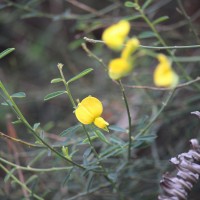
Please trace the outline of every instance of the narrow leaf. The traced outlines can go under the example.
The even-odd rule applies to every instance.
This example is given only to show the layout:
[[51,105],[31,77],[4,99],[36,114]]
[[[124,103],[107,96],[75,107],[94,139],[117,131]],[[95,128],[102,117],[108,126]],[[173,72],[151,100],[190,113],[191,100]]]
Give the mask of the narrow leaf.
[[40,123],[35,123],[33,126],[33,130],[36,130],[40,125]]
[[152,0],[146,0],[142,7],[143,10],[149,6],[151,4]]
[[154,26],[155,25],[160,23],[169,19],[169,17],[167,16],[163,16],[153,21]]
[[141,137],[134,139],[138,141],[143,141],[150,142],[156,138],[158,136],[154,134],[149,134],[151,135],[139,136]]
[[144,31],[146,32],[141,32],[143,33],[139,34],[138,38],[142,39],[147,38],[156,37],[156,34],[154,32],[150,31]]
[[[85,138],[82,142],[82,144],[86,144],[90,142],[89,141],[87,137],[86,140]],[[91,136],[90,139],[92,141],[97,138],[99,137],[96,135],[95,136]]]
[[9,170],[9,174],[8,172],[4,179],[5,184],[10,178],[16,170],[16,168],[11,168],[13,169]]
[[130,1],[126,1],[124,5],[127,7],[132,8],[137,8],[138,6],[139,5]]
[[77,80],[86,75],[92,71],[94,70],[91,68],[89,68],[85,70],[80,73],[69,80],[67,83],[70,83]]
[[26,97],[26,94],[23,92],[17,92],[19,93],[15,93],[11,95],[11,97],[16,98],[22,98]]
[[44,97],[44,101],[46,101],[50,99],[54,98],[63,94],[67,92],[65,91],[57,91],[52,93],[51,93],[47,95]]
[[62,82],[64,80],[60,78],[55,78],[57,79],[53,79],[52,78],[51,83],[55,83]]
[[77,124],[77,125],[71,127],[67,129],[60,133],[60,136],[65,136],[70,133],[75,133],[81,128],[81,124]]
[[8,102],[2,102],[1,105],[4,106],[12,106],[12,102],[9,100],[6,101]]
[[107,128],[110,130],[118,132],[123,132],[127,133],[127,129],[119,127],[120,126],[112,125],[111,125]]
[[106,137],[105,136],[100,130],[96,130],[95,133],[101,141],[106,142],[104,143],[110,144]]
[[14,125],[22,123],[23,122],[19,119],[20,120],[13,121],[12,124],[14,124]]
[[16,49],[14,48],[9,48],[0,53],[0,59],[1,59]]

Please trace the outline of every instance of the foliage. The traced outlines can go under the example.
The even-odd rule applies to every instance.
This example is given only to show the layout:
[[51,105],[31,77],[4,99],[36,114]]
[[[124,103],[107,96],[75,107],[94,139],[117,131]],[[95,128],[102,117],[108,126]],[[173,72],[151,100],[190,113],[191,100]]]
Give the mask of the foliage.
[[[9,199],[103,199],[118,199],[122,200],[135,199],[156,199],[159,194],[159,183],[163,173],[169,166],[168,159],[187,147],[186,141],[193,137],[198,137],[199,122],[188,114],[198,109],[200,82],[198,67],[199,56],[197,56],[200,40],[198,34],[194,16],[189,17],[186,11],[187,5],[178,0],[162,2],[156,0],[115,1],[90,1],[79,2],[70,0],[64,1],[16,1],[4,0],[0,5],[0,15],[4,21],[1,31],[5,38],[1,44],[0,63],[1,61],[0,88],[1,105],[0,114],[0,132],[2,148],[0,158],[1,182],[0,198]],[[177,6],[176,17],[164,12],[166,7],[170,9]],[[189,32],[181,38],[183,30]],[[179,26],[175,23],[180,17]],[[195,200],[195,193],[190,196]],[[15,92],[24,90],[27,92]],[[11,114],[6,118],[7,113]]]

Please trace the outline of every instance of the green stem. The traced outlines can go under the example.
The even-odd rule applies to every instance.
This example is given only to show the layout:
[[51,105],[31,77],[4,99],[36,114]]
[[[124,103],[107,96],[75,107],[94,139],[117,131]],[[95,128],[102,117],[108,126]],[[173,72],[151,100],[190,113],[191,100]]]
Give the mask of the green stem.
[[17,169],[25,170],[25,171],[40,172],[50,172],[54,171],[67,170],[71,169],[73,167],[57,167],[47,168],[41,169],[43,168],[33,168],[29,166],[25,167],[15,164],[4,159],[0,157],[0,161],[5,163],[16,168]]
[[161,108],[160,109],[156,114],[144,128],[145,129],[143,129],[136,135],[134,139],[136,139],[140,136],[145,134],[146,132],[156,120],[168,104],[168,103],[171,99],[176,89],[172,89],[169,93],[166,99],[162,104]]
[[45,200],[44,199],[35,194],[24,184],[15,176],[1,164],[0,163],[0,168],[6,172],[8,174],[9,174],[10,177],[23,188],[27,191],[32,195],[36,198],[35,199],[41,200]]
[[200,41],[200,38],[199,38],[197,33],[192,23],[190,18],[186,12],[182,3],[182,1],[178,0],[177,1],[179,6],[182,12],[182,13],[186,19],[190,28],[190,30],[191,30],[193,34],[196,39],[196,41],[199,45]]
[[63,65],[62,64],[58,64],[58,68],[62,79],[66,89],[66,91],[71,102],[74,108],[76,108],[76,105],[71,93],[70,88],[69,90],[69,85],[66,80],[63,73],[62,69]]
[[128,133],[129,138],[128,151],[128,160],[132,159],[131,158],[131,149],[132,143],[131,134],[132,130],[131,125],[131,118],[130,111],[127,98],[125,92],[125,90],[121,81],[122,80],[118,81],[118,84],[119,82],[121,93],[122,91],[123,101],[124,101],[127,113],[128,119],[129,128]]
[[94,146],[90,138],[88,131],[86,129],[85,125],[82,124],[82,126],[86,134],[90,145],[92,149],[94,154],[95,154],[96,159],[98,160],[98,165],[99,163],[104,173],[104,175],[105,179],[111,183],[113,187],[114,188],[116,189],[115,183],[109,178],[106,170],[101,162],[98,154],[94,147]]
[[19,118],[28,129],[32,132],[35,137],[36,138],[45,146],[61,158],[75,166],[76,166],[82,169],[84,169],[86,168],[76,163],[69,159],[68,159],[59,152],[53,148],[46,142],[41,138],[40,137],[31,126],[25,118],[16,104],[12,98],[9,94],[1,81],[0,82],[0,87],[7,98],[11,103],[11,106],[7,100],[7,102],[15,112]]
[[[144,12],[139,5],[138,3],[138,10],[140,13],[145,22],[148,24],[151,29],[155,34],[160,43],[165,47],[167,46],[167,45],[160,35],[159,33],[152,22],[151,22],[145,14]],[[176,64],[180,69],[184,75],[187,79],[187,80],[191,80],[191,79],[185,71],[182,66],[181,64],[176,61],[175,62]],[[166,49],[170,56],[174,59],[175,56],[173,54],[169,49]],[[138,2],[135,0],[136,4]]]

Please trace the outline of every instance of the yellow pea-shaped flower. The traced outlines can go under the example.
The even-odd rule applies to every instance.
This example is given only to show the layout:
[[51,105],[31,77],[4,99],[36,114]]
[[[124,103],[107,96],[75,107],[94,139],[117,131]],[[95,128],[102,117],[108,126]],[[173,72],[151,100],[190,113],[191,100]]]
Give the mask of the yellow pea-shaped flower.
[[110,78],[114,80],[118,80],[127,75],[130,73],[133,67],[132,63],[129,61],[125,59],[121,58],[118,58],[111,60],[108,66],[108,73]]
[[103,106],[101,102],[96,98],[91,96],[87,96],[89,97],[84,98],[78,105],[75,111],[76,118],[83,124],[89,124],[93,123],[98,127],[105,130],[108,130],[107,127],[109,125],[101,116],[101,115],[103,111]]
[[129,22],[125,20],[122,20],[117,23],[109,27],[103,32],[102,39],[108,47],[114,50],[121,50],[123,46],[125,40],[130,30],[130,24]]
[[140,44],[139,40],[136,38],[130,38],[132,39],[128,40],[126,44],[124,49],[123,50],[121,54],[121,58],[128,59],[129,59],[132,54],[137,50]]
[[159,63],[156,68],[154,72],[154,82],[156,86],[163,87],[172,87],[172,88],[176,86],[177,85],[179,81],[179,77],[178,76],[172,68],[171,65],[171,63],[165,55],[161,54],[160,54],[157,56]]

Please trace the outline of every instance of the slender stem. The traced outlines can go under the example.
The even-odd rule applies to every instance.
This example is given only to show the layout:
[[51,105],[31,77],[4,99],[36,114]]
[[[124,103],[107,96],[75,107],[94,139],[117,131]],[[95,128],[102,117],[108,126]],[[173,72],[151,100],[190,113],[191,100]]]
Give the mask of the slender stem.
[[64,65],[59,63],[58,66],[59,71],[64,84],[66,89],[66,91],[71,102],[74,108],[76,107],[75,101],[74,100],[70,91],[69,86],[65,78],[62,70],[63,66]]
[[[147,89],[160,91],[164,91],[171,90],[171,88],[164,88],[160,87],[162,88],[150,86],[138,85],[128,85],[124,84],[124,87],[136,89]],[[193,84],[194,83],[200,81],[200,77],[197,77],[196,79],[180,84],[175,87],[175,89],[183,88]]]
[[[145,14],[143,10],[139,5],[136,0],[135,1],[136,4],[137,2],[138,6],[138,10],[144,20],[149,26],[154,33],[155,33],[157,38],[163,46],[167,46],[167,45],[163,39],[160,35],[159,33],[152,22],[151,22]],[[168,53],[173,59],[173,61],[174,59],[177,66],[178,66],[188,81],[192,80],[191,79],[191,78],[186,72],[180,63],[175,60],[174,58],[175,58],[174,54],[169,50],[171,49],[166,49]],[[195,86],[199,89],[200,89],[200,86],[198,85]]]
[[8,175],[9,173],[9,177],[10,177],[23,188],[29,192],[29,193],[35,197],[35,199],[41,200],[45,200],[44,199],[35,194],[24,184],[15,176],[1,164],[0,163],[0,168],[6,172]]
[[200,43],[200,38],[199,38],[197,33],[192,23],[190,18],[186,12],[182,3],[182,1],[178,0],[177,1],[179,6],[182,12],[182,13],[186,19],[191,30],[194,36],[195,37],[198,44]]
[[107,66],[104,62],[103,59],[102,59],[97,56],[92,52],[89,50],[85,43],[82,43],[82,47],[86,52],[88,55],[89,56],[93,58],[99,62],[104,68],[107,72]]
[[1,132],[0,133],[0,137],[2,137],[13,141],[14,142],[20,143],[29,147],[38,147],[36,148],[40,147],[44,147],[43,146],[35,144],[34,144],[24,141],[23,140],[12,137]]
[[176,89],[172,89],[169,93],[166,99],[162,104],[161,108],[160,109],[153,117],[147,125],[136,135],[134,139],[136,140],[139,136],[144,135],[146,132],[156,120],[168,104],[172,97]]
[[19,118],[23,123],[33,134],[41,143],[57,155],[61,158],[75,166],[76,166],[82,169],[85,169],[85,167],[83,167],[83,166],[76,163],[69,159],[68,159],[63,155],[52,147],[46,142],[41,138],[40,137],[31,126],[25,118],[16,104],[12,98],[7,91],[2,82],[0,82],[0,87],[5,95],[11,103],[11,106],[14,111],[15,109],[15,114],[16,112]]
[[173,46],[152,46],[140,45],[141,48],[152,49],[160,50],[171,49],[187,49],[196,48],[200,48],[200,45],[192,45],[178,46],[177,45]]
[[5,163],[16,168],[17,169],[25,170],[25,171],[40,172],[50,172],[54,171],[67,170],[71,169],[73,167],[60,167],[44,168],[45,169],[39,168],[33,168],[29,166],[26,167],[15,164],[4,159],[0,157],[0,161]]
[[115,183],[109,178],[106,170],[101,162],[98,154],[94,147],[94,146],[90,138],[88,131],[86,129],[85,125],[82,124],[82,126],[86,134],[91,148],[92,148],[93,152],[94,153],[96,158],[98,161],[98,162],[100,165],[104,173],[104,176],[106,180],[107,180],[112,184],[113,188],[117,189],[116,188]]
[[123,101],[124,101],[127,113],[128,119],[129,128],[128,133],[129,138],[128,151],[128,160],[132,159],[131,158],[131,149],[132,143],[131,134],[132,130],[131,125],[131,118],[130,111],[127,98],[125,92],[125,90],[121,81],[122,80],[118,81],[118,84],[119,82],[121,93],[122,91]]
[[[163,49],[185,49],[196,48],[200,48],[200,45],[190,45],[176,46],[178,45],[172,46],[166,46],[168,45],[164,46],[154,46],[140,45],[141,48],[152,49],[162,50]],[[100,40],[91,39],[91,38],[84,37],[83,39],[87,42],[92,43],[104,43],[104,41]]]

